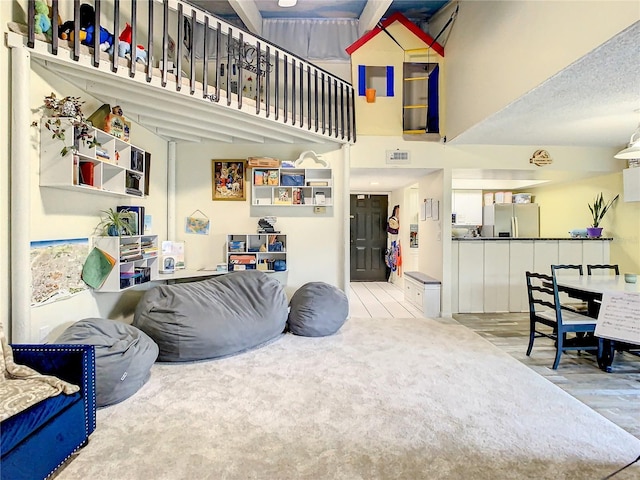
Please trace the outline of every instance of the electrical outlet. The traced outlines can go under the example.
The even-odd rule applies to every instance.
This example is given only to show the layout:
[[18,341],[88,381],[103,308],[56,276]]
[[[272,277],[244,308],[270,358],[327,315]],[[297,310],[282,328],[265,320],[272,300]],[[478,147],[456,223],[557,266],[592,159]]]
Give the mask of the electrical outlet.
[[324,206],[315,206],[314,209],[314,213],[318,214],[322,214],[326,213],[326,207]]

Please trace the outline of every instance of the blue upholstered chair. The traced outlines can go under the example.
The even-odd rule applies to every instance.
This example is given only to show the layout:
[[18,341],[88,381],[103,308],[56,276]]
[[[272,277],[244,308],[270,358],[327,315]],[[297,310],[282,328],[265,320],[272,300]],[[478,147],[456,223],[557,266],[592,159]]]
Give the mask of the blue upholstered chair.
[[46,478],[65,462],[74,452],[86,444],[90,435],[96,428],[95,380],[95,351],[93,346],[81,345],[41,344],[43,345],[12,345],[13,354],[15,363],[28,366],[42,374],[52,375],[80,387],[79,392],[69,395],[63,394],[48,398],[1,422],[0,451],[0,480],[29,480]]

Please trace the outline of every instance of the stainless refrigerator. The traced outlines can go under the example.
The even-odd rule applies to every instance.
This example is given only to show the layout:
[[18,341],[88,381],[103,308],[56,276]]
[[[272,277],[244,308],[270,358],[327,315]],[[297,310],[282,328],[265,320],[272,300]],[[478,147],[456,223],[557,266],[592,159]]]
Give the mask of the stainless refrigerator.
[[483,210],[483,219],[482,236],[489,237],[539,238],[539,208],[538,204],[532,203],[520,204],[496,204],[485,206]]

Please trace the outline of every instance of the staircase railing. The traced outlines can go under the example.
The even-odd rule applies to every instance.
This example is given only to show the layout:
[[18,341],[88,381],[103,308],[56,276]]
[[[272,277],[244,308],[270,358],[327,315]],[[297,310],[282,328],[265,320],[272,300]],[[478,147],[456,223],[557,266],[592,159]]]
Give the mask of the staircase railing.
[[[55,19],[67,14],[73,21],[73,26],[52,21],[51,54],[57,55],[62,42],[70,42],[65,46],[73,50],[72,60],[78,61],[83,44],[89,47],[93,67],[109,61],[112,72],[126,67],[131,78],[143,75],[148,83],[154,75],[160,75],[162,87],[179,91],[186,89],[192,97],[201,96],[202,100],[247,112],[251,111],[268,121],[295,126],[343,142],[355,142],[354,90],[352,85],[300,57],[183,0],[157,0],[147,1],[93,0],[93,11],[77,0],[51,0],[51,17]],[[34,48],[35,40],[35,0],[28,0],[28,48]],[[89,43],[80,22],[92,22],[94,35]],[[126,43],[118,37],[129,24],[130,37]],[[124,67],[118,58],[127,54],[132,60]],[[67,39],[60,39],[62,27],[69,28],[64,33]],[[104,59],[104,51],[109,52],[109,60]]]

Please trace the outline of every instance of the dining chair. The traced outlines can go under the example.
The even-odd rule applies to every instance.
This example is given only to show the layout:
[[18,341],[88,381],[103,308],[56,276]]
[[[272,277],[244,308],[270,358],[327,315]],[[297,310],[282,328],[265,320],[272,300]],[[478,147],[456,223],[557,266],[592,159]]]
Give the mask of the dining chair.
[[593,270],[608,270],[613,271],[614,275],[619,275],[619,266],[616,264],[596,264],[594,265],[587,265],[587,275],[591,275]]
[[[551,265],[551,269],[552,275],[555,280],[556,276],[556,272],[559,270],[564,270],[571,271],[571,273],[578,273],[579,275],[583,275],[583,269],[582,265],[572,264],[557,264],[555,265]],[[586,313],[588,310],[588,303],[583,301],[570,303],[567,301],[563,301],[562,304],[568,309],[580,313]]]
[[[530,356],[536,338],[545,337],[555,341],[556,355],[552,368],[557,370],[562,353],[571,350],[598,350],[600,342],[593,343],[591,338],[579,338],[577,335],[595,331],[596,321],[595,319],[566,308],[560,303],[558,289],[555,276],[539,273],[534,273],[527,271],[526,276],[530,322],[530,331],[529,342],[526,355]],[[576,339],[567,339],[567,334],[576,334]]]

